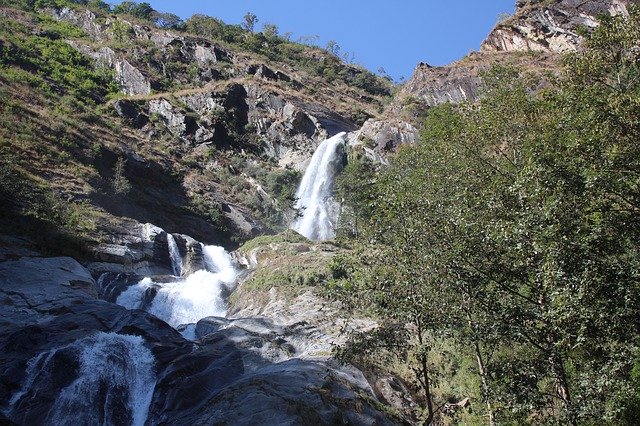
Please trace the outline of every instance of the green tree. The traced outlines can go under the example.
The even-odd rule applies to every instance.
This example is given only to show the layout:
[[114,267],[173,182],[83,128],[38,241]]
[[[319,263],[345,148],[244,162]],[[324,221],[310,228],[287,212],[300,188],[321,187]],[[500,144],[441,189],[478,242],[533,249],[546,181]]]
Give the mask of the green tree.
[[244,16],[243,21],[241,25],[243,29],[252,33],[254,32],[255,26],[258,22],[259,20],[257,16],[253,13],[251,12],[247,12]]
[[326,45],[326,50],[332,54],[336,56],[339,56],[340,51],[340,47],[338,43],[334,40],[329,40]]
[[[640,348],[640,145],[640,61],[636,45],[640,35],[640,14],[632,5],[629,16],[604,18],[599,28],[586,38],[585,50],[566,57],[566,74],[543,91],[535,92],[540,82],[511,68],[496,68],[484,76],[488,89],[479,103],[457,107],[446,106],[431,108],[419,146],[402,148],[389,168],[375,180],[367,221],[359,227],[370,246],[364,250],[374,259],[364,264],[362,277],[350,284],[361,305],[370,305],[381,319],[383,335],[396,337],[408,332],[405,344],[384,346],[400,355],[407,353],[426,396],[426,422],[433,420],[438,411],[429,395],[431,343],[441,335],[453,336],[459,343],[459,352],[476,358],[482,399],[490,422],[589,424],[596,419],[603,424],[622,424],[638,413],[638,371]],[[370,351],[370,346],[353,344],[352,348]],[[386,323],[396,324],[389,335],[384,327]]]
[[268,23],[263,24],[263,28],[262,32],[267,39],[271,41],[273,41],[277,39],[278,38],[279,30],[278,26],[276,24]]

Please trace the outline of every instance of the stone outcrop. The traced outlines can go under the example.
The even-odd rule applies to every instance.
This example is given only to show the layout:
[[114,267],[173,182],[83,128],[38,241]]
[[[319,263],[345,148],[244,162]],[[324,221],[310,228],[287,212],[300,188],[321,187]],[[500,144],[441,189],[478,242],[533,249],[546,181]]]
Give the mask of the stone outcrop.
[[67,305],[97,298],[98,290],[96,283],[88,270],[73,259],[67,257],[57,258],[23,257],[19,259],[0,262],[0,294],[2,309],[2,321],[20,325],[59,314],[65,310]]
[[[366,332],[378,327],[375,320],[355,316],[345,311],[339,303],[322,298],[313,287],[305,285],[305,272],[321,277],[326,273],[326,266],[338,250],[334,245],[311,243],[302,237],[288,236],[288,242],[275,241],[244,251],[240,250],[234,253],[238,262],[247,268],[231,298],[228,319],[203,320],[198,323],[196,330],[197,335],[212,331],[223,330],[231,335],[243,336],[233,340],[243,340],[264,358],[276,360],[288,359],[292,356],[302,360],[322,361],[334,365],[330,358],[334,348],[345,343],[350,332]],[[390,375],[369,372],[365,388],[399,412],[403,418],[411,418],[413,411],[417,406],[409,391],[399,379]],[[259,285],[254,281],[258,274],[258,283],[267,274],[273,273],[277,277],[287,265],[298,265],[291,278],[296,282],[291,286],[285,286],[280,282],[264,286]],[[351,370],[351,375],[355,374],[359,381],[364,380],[360,372]]]
[[160,51],[160,57],[152,61],[143,58],[144,52],[135,51],[117,53],[109,47],[96,47],[70,40],[69,44],[96,60],[97,65],[113,70],[122,92],[128,95],[150,95],[153,86],[158,86],[159,82],[153,80],[151,70],[146,68],[155,66],[165,73],[168,65],[177,61],[186,64],[196,64],[196,74],[189,77],[202,82],[215,81],[219,76],[219,72],[214,66],[221,61],[229,61],[231,57],[229,53],[206,40],[154,29],[147,26],[135,24],[116,17],[110,17],[103,21],[98,20],[94,12],[84,9],[65,8],[44,10],[56,19],[77,26],[82,29],[96,42],[114,41],[126,44],[132,38],[139,41],[152,43]]
[[257,84],[231,84],[218,90],[203,89],[170,97],[160,97],[148,100],[119,100],[114,103],[115,110],[132,125],[153,135],[155,125],[160,124],[173,135],[192,145],[205,144],[214,144],[221,147],[228,147],[234,143],[229,134],[252,133],[262,141],[262,154],[274,159],[283,167],[291,166],[303,170],[318,144],[329,136],[339,132],[357,130],[357,125],[326,107],[305,102],[294,96],[288,96],[274,91]]
[[362,127],[350,140],[364,142],[365,149],[372,148],[378,152],[389,152],[395,150],[400,144],[415,144],[419,139],[419,132],[415,127],[406,121],[389,119],[390,120],[375,120],[371,119],[366,121]]
[[[435,67],[421,62],[416,68],[412,77],[405,85],[402,90],[402,95],[414,97],[428,106],[433,106],[445,103],[459,103],[465,101],[472,101],[478,98],[482,87],[482,81],[477,72],[484,67],[473,61],[466,62],[462,61],[449,66]],[[405,103],[412,101],[404,99]]]
[[518,0],[516,4],[516,11],[514,15],[496,26],[482,44],[480,52],[474,52],[458,62],[445,66],[436,67],[421,62],[397,95],[385,114],[387,118],[367,122],[360,133],[375,141],[375,150],[380,153],[404,143],[412,143],[413,137],[412,127],[419,128],[426,108],[446,103],[474,102],[479,99],[484,88],[482,73],[497,64],[508,65],[543,76],[545,72],[556,72],[559,67],[560,54],[577,50],[582,40],[579,31],[580,27],[588,30],[597,27],[597,17],[602,14],[626,14],[629,0]]
[[70,45],[86,55],[94,59],[99,67],[103,67],[114,71],[116,81],[120,86],[122,93],[129,95],[149,95],[151,92],[151,84],[148,78],[143,75],[141,71],[132,65],[132,64],[109,47],[103,47],[95,49],[90,46],[72,41],[68,41]]
[[518,0],[516,4],[516,12],[513,17],[497,25],[481,46],[482,51],[516,52],[521,51],[550,51],[562,53],[576,50],[582,39],[579,33],[579,28],[592,29],[598,25],[597,19],[600,14],[627,14],[626,7],[628,0],[562,0],[551,2],[540,0]]

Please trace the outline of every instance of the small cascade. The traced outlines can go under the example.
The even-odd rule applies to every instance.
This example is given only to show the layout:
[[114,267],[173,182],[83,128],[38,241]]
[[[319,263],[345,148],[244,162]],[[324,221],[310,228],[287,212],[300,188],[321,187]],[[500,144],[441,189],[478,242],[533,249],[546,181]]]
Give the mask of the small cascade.
[[328,240],[335,236],[335,227],[339,213],[339,205],[333,196],[335,176],[339,173],[343,165],[343,147],[345,143],[345,137],[346,133],[342,132],[322,142],[316,150],[304,175],[296,194],[297,202],[295,208],[301,211],[302,216],[295,222],[292,228],[309,239],[320,241]]
[[167,233],[167,239],[169,254],[172,266],[173,276],[181,276],[183,269],[183,261],[177,244],[172,234]]
[[[155,387],[154,358],[150,350],[146,348],[142,337],[109,333],[98,333],[73,343],[41,353],[31,359],[27,364],[26,377],[20,390],[11,399],[4,414],[20,425],[35,422],[47,424],[121,424],[144,425]],[[41,418],[41,412],[30,412],[31,407],[42,410],[43,395],[53,395],[45,409],[48,413],[46,418]]]
[[[237,274],[230,255],[224,248],[215,246],[203,246],[204,261],[205,269],[197,271],[182,279],[171,282],[156,282],[150,277],[146,277],[137,284],[130,287],[118,297],[117,303],[130,309],[144,309],[176,328],[182,325],[195,323],[204,317],[215,316],[225,317],[226,313],[225,297],[227,292],[235,282]],[[150,304],[147,300],[151,293],[152,299]]]

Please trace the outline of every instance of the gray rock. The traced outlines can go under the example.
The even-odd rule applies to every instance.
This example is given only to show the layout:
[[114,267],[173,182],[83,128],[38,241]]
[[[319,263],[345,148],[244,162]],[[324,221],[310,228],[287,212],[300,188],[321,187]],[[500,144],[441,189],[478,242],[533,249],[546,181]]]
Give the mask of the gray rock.
[[97,285],[89,271],[72,258],[64,257],[52,258],[30,257],[24,257],[18,260],[5,261],[0,263],[0,298],[2,298],[2,322],[8,322],[16,324],[24,324],[41,321],[64,311],[69,303],[76,303],[97,298],[98,294]]
[[434,106],[446,103],[459,103],[465,101],[475,101],[479,97],[483,84],[478,74],[484,68],[473,62],[459,63],[442,67],[434,67],[421,62],[416,68],[412,77],[405,85],[401,91],[399,99],[410,97],[417,98],[428,106]]
[[365,122],[363,126],[349,141],[358,141],[369,140],[378,152],[395,150],[399,145],[408,144],[415,144],[419,139],[419,133],[417,129],[409,123],[398,120],[386,120],[388,121],[370,119]]
[[74,9],[66,7],[59,9],[54,9],[48,8],[44,11],[58,20],[67,22],[83,29],[87,34],[95,39],[101,39],[105,30],[104,27],[96,22],[96,17],[94,13],[87,9]]
[[94,59],[98,67],[102,67],[114,70],[116,81],[120,86],[122,92],[129,95],[149,95],[151,92],[151,83],[141,72],[125,59],[117,54],[110,47],[103,47],[96,49],[90,46],[72,41],[67,41],[70,45],[78,50],[82,53]]
[[523,0],[516,3],[517,8],[515,17],[497,26],[482,44],[482,51],[541,51],[566,52],[576,50],[582,41],[581,37],[578,33],[579,28],[594,29],[597,25],[597,17],[601,14],[626,14],[627,0],[561,0],[550,3],[537,0]]

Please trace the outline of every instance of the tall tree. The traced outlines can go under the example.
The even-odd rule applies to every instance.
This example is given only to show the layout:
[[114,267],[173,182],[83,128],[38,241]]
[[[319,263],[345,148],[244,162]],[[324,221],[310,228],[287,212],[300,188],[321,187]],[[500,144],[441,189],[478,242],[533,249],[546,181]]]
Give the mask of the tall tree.
[[251,12],[247,12],[244,16],[243,21],[241,25],[244,29],[252,33],[254,32],[255,26],[259,20],[257,16],[253,13]]

